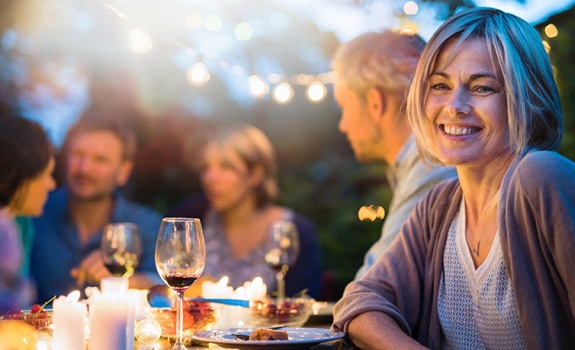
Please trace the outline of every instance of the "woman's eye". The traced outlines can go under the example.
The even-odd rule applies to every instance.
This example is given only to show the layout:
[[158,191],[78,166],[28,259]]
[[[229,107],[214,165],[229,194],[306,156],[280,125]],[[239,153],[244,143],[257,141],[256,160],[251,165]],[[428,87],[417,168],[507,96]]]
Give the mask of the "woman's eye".
[[448,88],[446,84],[442,83],[439,83],[435,84],[431,84],[431,89],[434,90],[446,90]]
[[493,88],[486,86],[480,86],[476,88],[475,87],[475,91],[480,92],[493,92],[494,90]]

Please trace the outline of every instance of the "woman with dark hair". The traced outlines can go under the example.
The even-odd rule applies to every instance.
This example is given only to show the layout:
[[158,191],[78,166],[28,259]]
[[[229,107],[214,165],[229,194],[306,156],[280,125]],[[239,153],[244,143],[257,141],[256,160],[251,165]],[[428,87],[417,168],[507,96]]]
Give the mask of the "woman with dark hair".
[[56,184],[52,176],[55,165],[53,148],[45,131],[39,124],[14,114],[6,109],[0,112],[0,245],[0,255],[2,259],[0,266],[0,313],[11,309],[24,307],[32,300],[31,289],[26,279],[20,273],[25,256],[23,244],[16,220],[16,216],[37,216],[41,215],[49,192],[55,188]]

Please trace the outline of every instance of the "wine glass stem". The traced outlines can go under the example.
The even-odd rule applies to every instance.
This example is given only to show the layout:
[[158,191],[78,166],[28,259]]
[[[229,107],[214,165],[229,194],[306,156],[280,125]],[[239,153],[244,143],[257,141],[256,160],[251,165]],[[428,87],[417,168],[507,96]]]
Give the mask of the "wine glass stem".
[[183,301],[184,293],[180,291],[177,291],[177,312],[176,333],[177,339],[173,349],[186,349],[183,342]]
[[280,271],[276,274],[277,290],[278,294],[277,297],[277,301],[282,303],[285,299],[285,276],[287,271],[289,267],[288,265],[282,265],[282,267]]

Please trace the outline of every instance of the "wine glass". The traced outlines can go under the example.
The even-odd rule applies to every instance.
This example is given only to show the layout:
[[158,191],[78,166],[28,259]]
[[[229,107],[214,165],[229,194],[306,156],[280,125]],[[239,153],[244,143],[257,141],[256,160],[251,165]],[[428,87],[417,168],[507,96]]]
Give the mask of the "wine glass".
[[185,290],[189,288],[200,276],[204,269],[206,256],[204,237],[200,220],[196,218],[164,218],[161,223],[156,244],[155,257],[156,267],[160,275],[166,284],[176,292],[177,296],[176,341],[173,349],[183,350],[187,349],[183,342],[183,298]]
[[297,229],[295,225],[292,221],[275,221],[272,225],[268,242],[267,251],[265,258],[266,262],[276,271],[277,291],[277,298],[279,303],[285,299],[285,276],[290,267],[296,262],[300,250],[299,237]]
[[111,274],[117,277],[127,278],[132,276],[139,263],[140,256],[142,252],[142,245],[137,225],[130,223],[114,223],[104,226],[102,237],[100,248],[100,253],[104,264]]

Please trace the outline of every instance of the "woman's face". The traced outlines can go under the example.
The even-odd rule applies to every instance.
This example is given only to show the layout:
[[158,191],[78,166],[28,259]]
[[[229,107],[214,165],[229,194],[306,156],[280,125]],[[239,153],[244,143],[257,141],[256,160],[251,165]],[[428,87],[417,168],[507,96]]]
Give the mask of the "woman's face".
[[36,217],[41,215],[49,192],[56,188],[56,183],[52,175],[55,167],[55,159],[52,157],[43,171],[37,176],[31,180],[24,183],[17,193],[14,198],[16,202],[14,208],[14,215],[23,215]]
[[233,208],[240,204],[255,193],[253,190],[255,186],[252,175],[247,166],[237,153],[229,149],[221,149],[214,145],[209,145],[204,152],[200,174],[201,182],[205,193],[212,207],[218,211],[225,211]]
[[448,165],[461,166],[481,167],[492,162],[499,157],[507,157],[511,154],[507,116],[506,96],[501,72],[492,64],[485,41],[481,39],[471,39],[464,42],[455,49],[454,40],[445,46],[442,52],[438,55],[436,63],[429,77],[426,94],[425,109],[430,140],[436,154],[441,161]]

